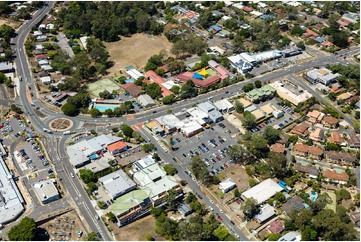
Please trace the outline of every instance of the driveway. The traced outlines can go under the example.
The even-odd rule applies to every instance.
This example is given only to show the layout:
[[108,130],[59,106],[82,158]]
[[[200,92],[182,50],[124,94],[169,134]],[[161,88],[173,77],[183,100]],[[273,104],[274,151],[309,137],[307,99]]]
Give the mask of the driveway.
[[58,44],[63,51],[68,54],[68,55],[71,59],[74,55],[73,51],[70,46],[69,47],[68,41],[64,34],[63,33],[59,33],[56,37],[57,37],[58,43]]

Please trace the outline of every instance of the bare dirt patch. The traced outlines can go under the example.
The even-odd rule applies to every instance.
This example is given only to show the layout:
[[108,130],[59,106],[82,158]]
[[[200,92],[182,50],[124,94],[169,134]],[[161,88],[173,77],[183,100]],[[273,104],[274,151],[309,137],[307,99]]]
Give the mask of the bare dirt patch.
[[[47,221],[37,222],[42,224],[38,226],[44,229],[48,232],[50,240],[58,240],[56,241],[63,240],[70,241],[81,240],[85,240],[84,233],[86,234],[85,228],[84,228],[82,223],[74,210],[70,211]],[[83,233],[82,237],[78,238],[78,232],[80,229]]]
[[134,65],[138,69],[144,67],[147,61],[152,55],[157,54],[163,49],[165,49],[169,55],[172,44],[163,36],[155,36],[149,37],[149,35],[143,34],[135,34],[130,37],[122,37],[122,39],[116,42],[109,43],[105,43],[106,48],[109,52],[110,57],[109,60],[114,61],[115,65],[108,70],[110,76],[115,76],[119,75],[119,70],[124,70],[126,66]]
[[120,228],[118,228],[116,224],[112,223],[111,224],[114,234],[118,242],[119,241],[142,241],[147,240],[143,237],[147,234],[151,235],[155,240],[156,241],[164,241],[164,239],[155,232],[155,218],[152,216],[147,216],[143,218],[125,226]]
[[7,25],[13,27],[15,29],[17,29],[22,23],[23,22],[18,22],[9,20],[2,18],[0,18],[0,26],[3,25]]

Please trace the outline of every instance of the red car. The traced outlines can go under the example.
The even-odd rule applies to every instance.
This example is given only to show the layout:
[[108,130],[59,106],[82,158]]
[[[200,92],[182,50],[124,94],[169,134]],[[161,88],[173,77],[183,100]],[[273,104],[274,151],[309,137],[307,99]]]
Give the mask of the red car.
[[236,200],[236,203],[239,204],[240,204],[239,200]]
[[216,158],[219,162],[221,159],[218,155]]
[[217,217],[219,221],[222,221],[222,219],[220,215],[219,216],[219,213]]

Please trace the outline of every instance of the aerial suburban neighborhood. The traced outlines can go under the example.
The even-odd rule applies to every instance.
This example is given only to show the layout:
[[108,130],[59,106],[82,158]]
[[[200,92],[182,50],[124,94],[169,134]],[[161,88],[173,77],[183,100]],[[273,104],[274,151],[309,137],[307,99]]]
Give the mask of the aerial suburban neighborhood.
[[360,241],[360,2],[356,1],[226,1],[0,1],[0,240],[17,241],[168,241]]

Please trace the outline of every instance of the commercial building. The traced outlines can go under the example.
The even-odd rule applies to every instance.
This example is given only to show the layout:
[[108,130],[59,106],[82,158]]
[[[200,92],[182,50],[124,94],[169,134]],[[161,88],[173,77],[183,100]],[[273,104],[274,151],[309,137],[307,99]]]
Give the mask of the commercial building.
[[156,163],[155,163],[141,170],[137,171],[133,174],[133,178],[136,183],[140,186],[143,187],[147,185],[155,182],[160,180],[164,177],[166,176],[166,172]]
[[59,199],[60,197],[59,193],[52,180],[44,180],[46,181],[41,181],[37,183],[34,184],[34,190],[39,200],[42,204],[46,204]]
[[216,101],[213,103],[216,108],[222,113],[229,113],[233,111],[234,109],[234,108],[233,104],[226,99],[222,99],[217,101]]
[[103,177],[100,178],[99,181],[103,186],[106,192],[110,195],[113,200],[122,195],[135,189],[136,188],[136,184],[130,179],[124,171],[120,169]]
[[301,103],[307,101],[308,99],[312,97],[312,96],[309,92],[298,87],[297,87],[289,82],[288,82],[277,81],[270,84],[269,85],[275,89],[276,89],[277,93],[280,97],[289,101],[296,106],[297,106]]
[[227,179],[219,184],[220,187],[219,188],[223,191],[221,192],[226,193],[230,191],[236,187],[236,185],[231,178],[227,178]]
[[156,105],[155,101],[147,94],[143,94],[138,97],[138,101],[144,108],[148,108]]
[[253,187],[249,189],[242,193],[242,198],[245,199],[254,198],[257,204],[261,204],[265,202],[270,198],[274,196],[277,192],[281,192],[283,189],[280,185],[275,182],[270,178],[266,180],[265,180]]
[[198,108],[209,115],[209,119],[213,122],[215,122],[215,123],[223,120],[223,118],[222,114],[218,111],[216,110],[215,106],[211,104],[211,103],[207,101],[208,102],[201,103],[197,105]]
[[239,55],[235,55],[233,56],[227,57],[230,62],[231,66],[232,67],[236,69],[239,73],[243,74],[247,73],[252,70],[253,66],[253,65]]
[[11,72],[13,72],[14,71],[13,66],[13,64],[9,62],[0,62],[0,72],[6,73]]
[[246,96],[249,100],[255,103],[257,103],[261,101],[264,101],[268,99],[272,99],[273,98],[276,91],[274,88],[269,85],[265,85],[260,88],[254,89],[247,93]]
[[12,175],[9,171],[3,159],[3,156],[0,156],[0,224],[6,224],[15,220],[22,214],[25,209],[23,205],[24,201],[13,179]]
[[188,138],[193,136],[203,131],[203,127],[195,120],[192,119],[194,118],[188,118],[184,120],[182,120],[182,124],[180,128],[180,129],[184,136]]
[[325,68],[320,68],[322,69],[314,69],[309,71],[304,74],[304,78],[312,84],[314,85],[318,83],[322,83],[322,84],[327,86],[336,81],[336,80],[339,75],[338,73],[334,74],[329,70]]
[[143,169],[147,167],[156,163],[154,159],[153,160],[152,155],[147,155],[149,156],[142,157],[142,158],[138,160],[133,163],[133,171],[138,171]]
[[194,108],[187,109],[186,112],[196,121],[202,126],[206,124],[208,119],[208,113],[205,112],[197,107],[192,107]]
[[181,122],[175,115],[171,114],[167,114],[159,117],[154,120],[164,129],[167,134],[177,131],[177,127],[181,126],[180,122]]
[[113,136],[103,135],[87,140],[84,140],[71,146],[67,147],[67,151],[70,161],[74,167],[78,168],[88,163],[92,160],[98,159],[99,155],[105,153],[107,150],[107,146],[122,140],[122,138]]

